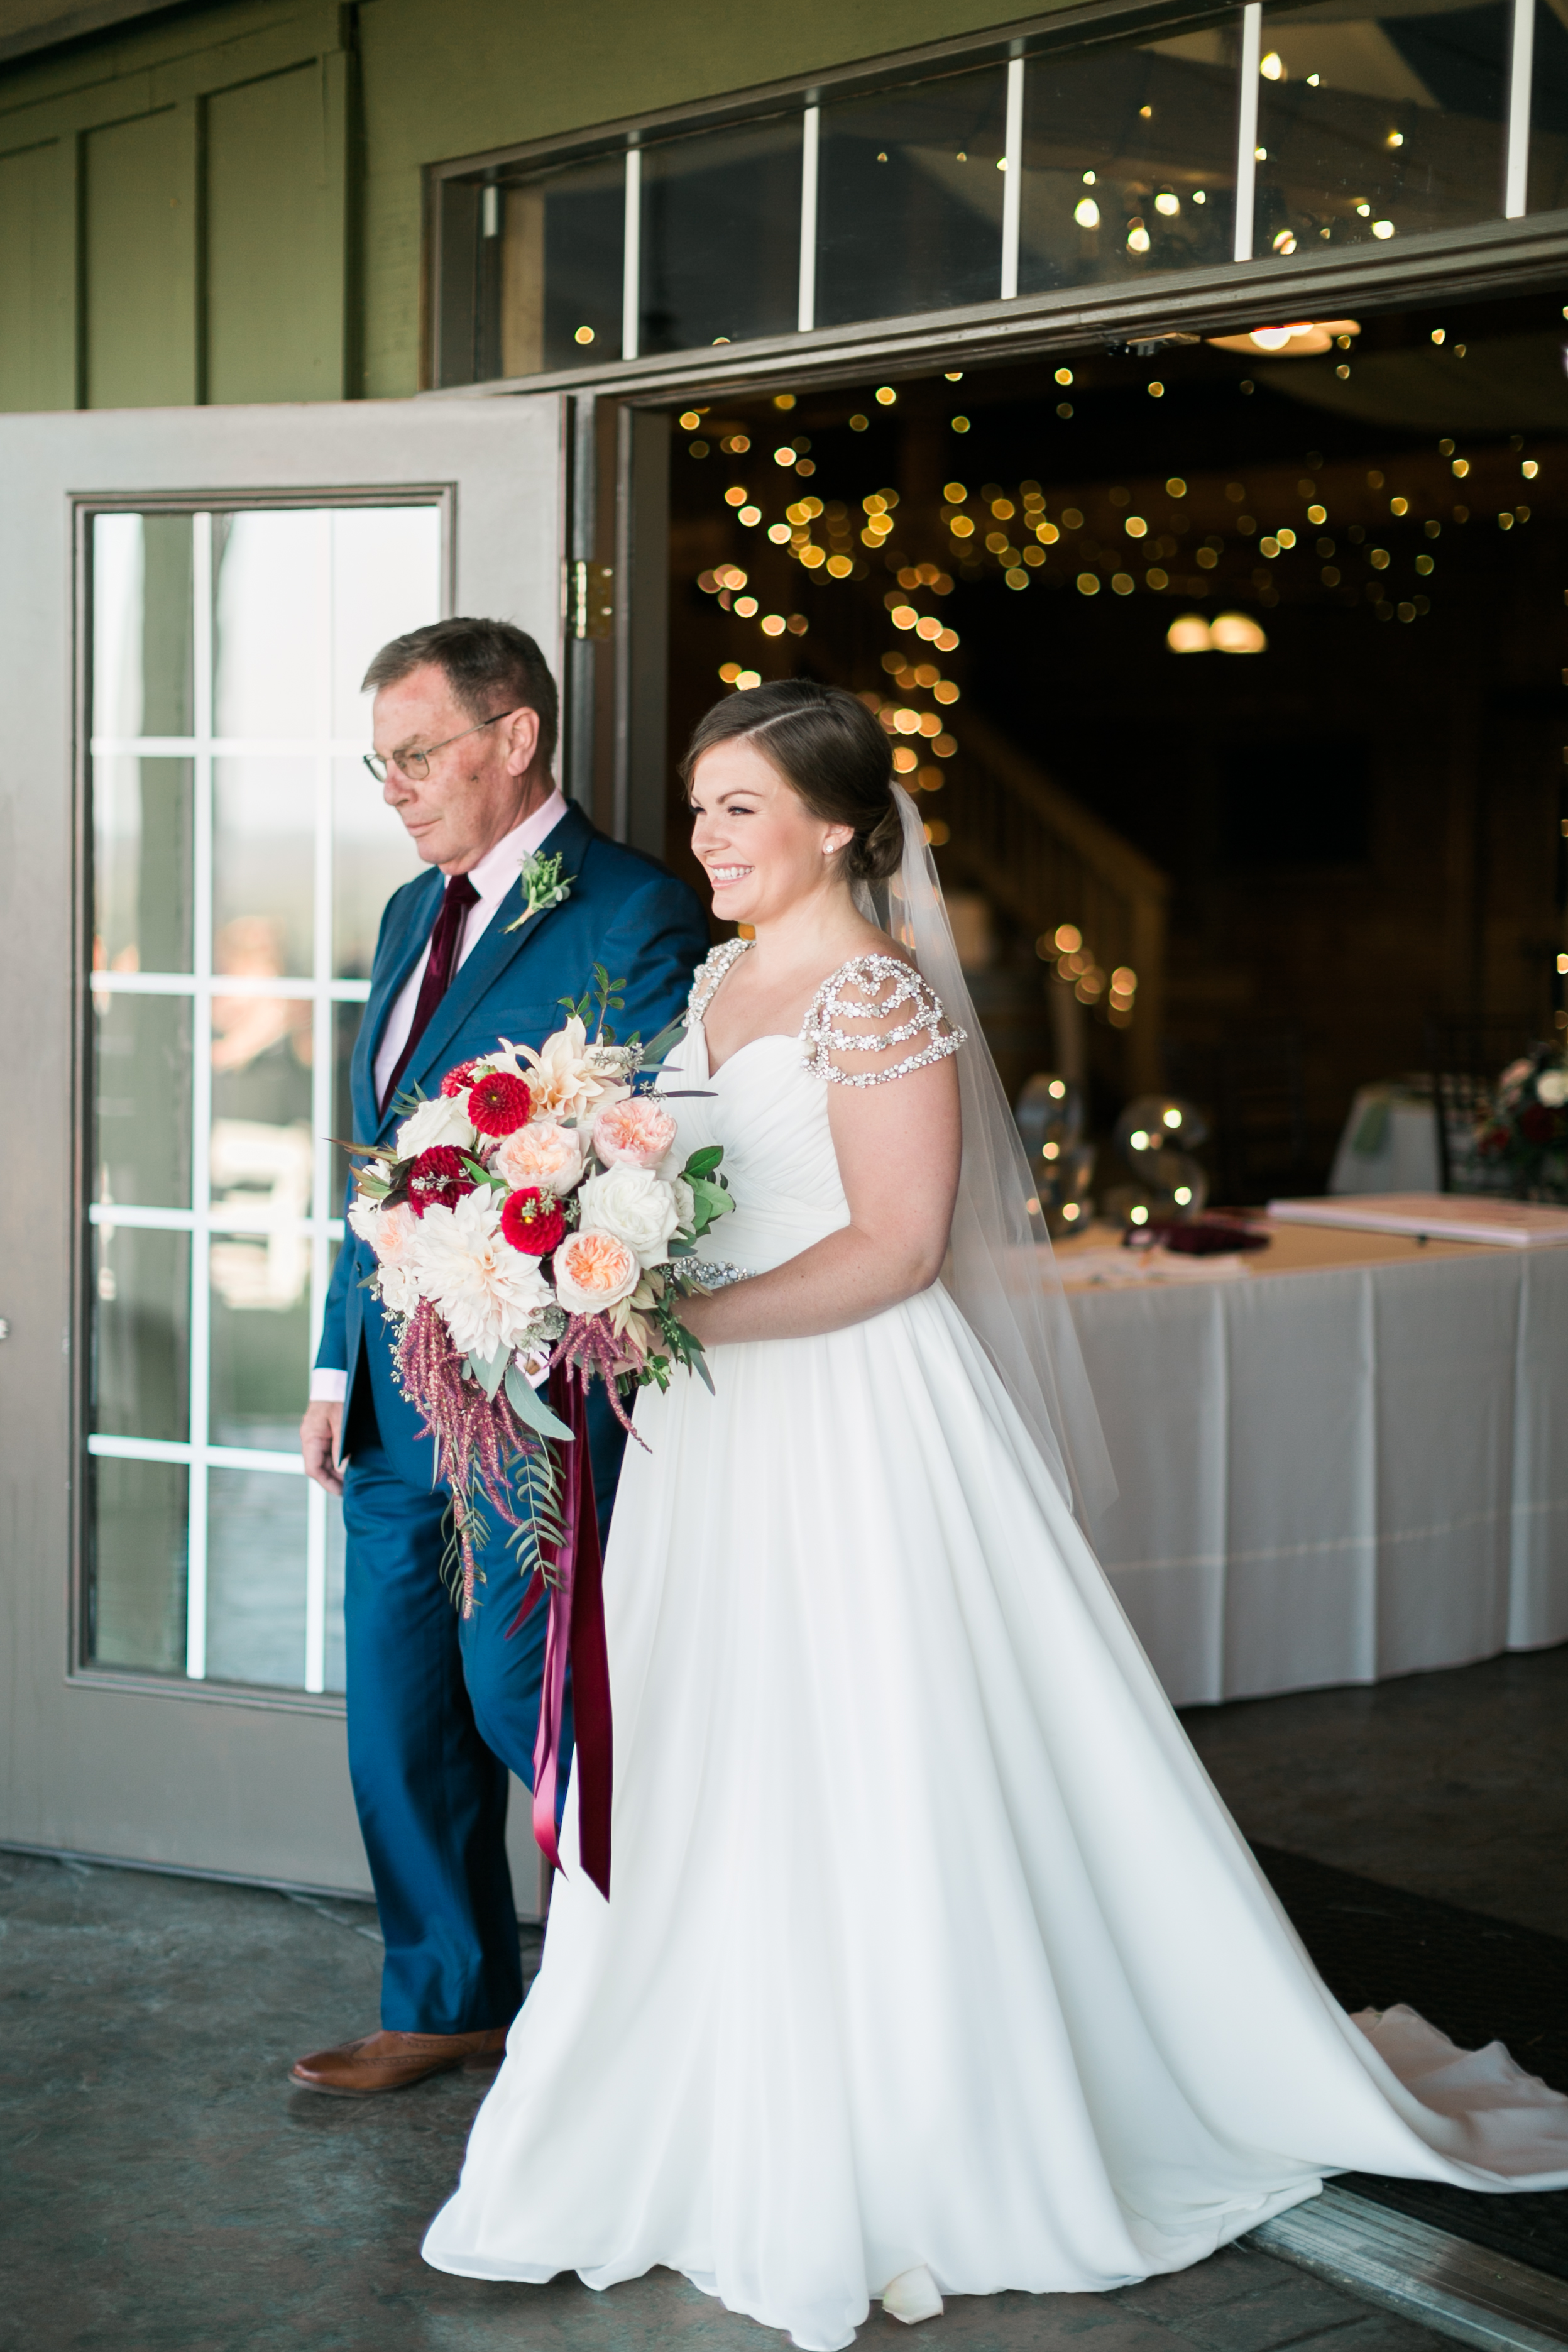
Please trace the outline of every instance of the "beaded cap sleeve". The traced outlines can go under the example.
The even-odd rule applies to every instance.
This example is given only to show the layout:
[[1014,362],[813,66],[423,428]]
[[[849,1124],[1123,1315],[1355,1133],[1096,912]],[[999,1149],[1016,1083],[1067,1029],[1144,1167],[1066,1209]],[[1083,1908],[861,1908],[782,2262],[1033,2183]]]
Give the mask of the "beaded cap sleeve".
[[688,997],[687,1016],[690,1022],[700,1021],[719,983],[750,944],[749,940],[737,937],[713,947],[702,964],[697,967]]
[[941,1003],[917,970],[898,958],[873,953],[855,958],[831,975],[814,998],[800,1032],[808,1071],[832,1084],[865,1087],[892,1081],[952,1055],[966,1042],[966,1033],[949,1023]]

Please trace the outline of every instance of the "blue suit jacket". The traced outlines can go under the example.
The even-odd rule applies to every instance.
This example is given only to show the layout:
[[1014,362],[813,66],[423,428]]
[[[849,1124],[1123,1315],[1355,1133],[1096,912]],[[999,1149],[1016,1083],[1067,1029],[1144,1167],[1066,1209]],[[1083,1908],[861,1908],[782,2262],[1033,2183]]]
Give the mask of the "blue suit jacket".
[[[421,1038],[397,1089],[434,1093],[446,1068],[493,1048],[501,1036],[537,1047],[565,1018],[559,1000],[584,993],[596,961],[624,982],[625,1010],[611,1019],[617,1037],[651,1039],[683,1010],[693,973],[710,944],[706,923],[694,892],[654,861],[601,835],[579,809],[570,805],[539,854],[560,854],[571,891],[565,901],[510,932],[524,906],[519,879],[456,975]],[[432,1443],[418,1436],[418,1418],[392,1381],[390,1338],[377,1299],[362,1286],[375,1265],[370,1248],[350,1230],[340,1249],[329,1286],[317,1365],[347,1370],[349,1386],[341,1427],[350,1431],[356,1381],[369,1371],[382,1440],[401,1476],[428,1489],[434,1466]],[[372,1070],[388,1013],[429,939],[445,885],[440,870],[434,867],[393,895],[383,916],[372,969],[371,993],[350,1065],[354,1139],[359,1142],[387,1142],[397,1120],[377,1104]]]

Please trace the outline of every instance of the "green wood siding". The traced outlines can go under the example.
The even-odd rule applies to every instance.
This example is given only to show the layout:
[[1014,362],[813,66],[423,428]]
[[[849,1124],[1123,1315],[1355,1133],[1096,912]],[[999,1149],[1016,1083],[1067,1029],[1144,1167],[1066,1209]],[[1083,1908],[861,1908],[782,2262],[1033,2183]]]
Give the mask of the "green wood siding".
[[86,405],[117,407],[189,404],[198,397],[196,327],[194,121],[188,109],[171,109],[96,130],[84,141]]
[[402,395],[419,388],[423,173],[428,165],[1010,22],[1017,8],[995,0],[797,0],[788,11],[685,12],[643,0],[228,0],[228,4],[157,17],[0,68],[0,406],[125,405]]
[[74,151],[70,142],[55,142],[0,157],[0,409],[26,410],[69,407],[77,401]]
[[215,94],[207,101],[206,398],[212,402],[300,401],[343,396],[340,269],[333,268],[333,232],[340,215],[341,158],[324,101],[322,70],[314,63],[257,83]]

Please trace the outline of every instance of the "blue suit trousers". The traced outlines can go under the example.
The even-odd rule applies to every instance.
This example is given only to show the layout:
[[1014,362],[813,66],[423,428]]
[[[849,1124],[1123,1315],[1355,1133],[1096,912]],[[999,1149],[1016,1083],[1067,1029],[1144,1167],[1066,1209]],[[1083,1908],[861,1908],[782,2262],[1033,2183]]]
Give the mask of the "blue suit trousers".
[[[542,1601],[508,1639],[524,1586],[494,1511],[476,1609],[463,1619],[440,1578],[446,1487],[417,1486],[400,1475],[368,1412],[361,1408],[345,1473],[347,1719],[351,1779],[385,1940],[381,2022],[389,2030],[457,2034],[508,2025],[523,1999],[516,1910],[505,1842],[509,1770],[531,1787],[547,1615]],[[624,1441],[598,1387],[590,1402],[590,1435],[602,1538]],[[561,1780],[572,1735],[569,1681]]]

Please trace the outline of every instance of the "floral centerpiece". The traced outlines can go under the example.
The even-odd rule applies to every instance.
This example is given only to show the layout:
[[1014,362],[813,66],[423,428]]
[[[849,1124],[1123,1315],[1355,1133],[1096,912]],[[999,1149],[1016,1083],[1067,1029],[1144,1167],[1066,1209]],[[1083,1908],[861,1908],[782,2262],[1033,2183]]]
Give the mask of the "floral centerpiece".
[[1511,1064],[1502,1072],[1488,1108],[1476,1126],[1476,1150],[1482,1165],[1506,1178],[1515,1197],[1554,1202],[1568,1201],[1568,1066],[1558,1051],[1542,1044]]
[[392,1325],[397,1380],[435,1442],[437,1472],[451,1488],[450,1583],[465,1616],[476,1607],[490,1509],[508,1527],[525,1583],[513,1633],[546,1591],[550,1603],[535,1787],[535,1836],[555,1860],[554,1796],[568,1650],[576,1688],[584,1868],[609,1892],[609,1700],[584,1403],[591,1381],[601,1380],[617,1417],[634,1436],[626,1402],[639,1386],[667,1383],[677,1364],[710,1381],[700,1343],[680,1318],[680,1301],[706,1286],[696,1245],[733,1203],[714,1146],[675,1162],[677,1124],[652,1086],[679,1023],[651,1045],[617,1045],[604,1024],[622,984],[595,966],[593,988],[538,1050],[508,1042],[445,1073],[435,1097],[399,1098],[402,1117],[390,1146],[354,1146],[357,1195],[348,1219],[376,1256],[369,1281]]

